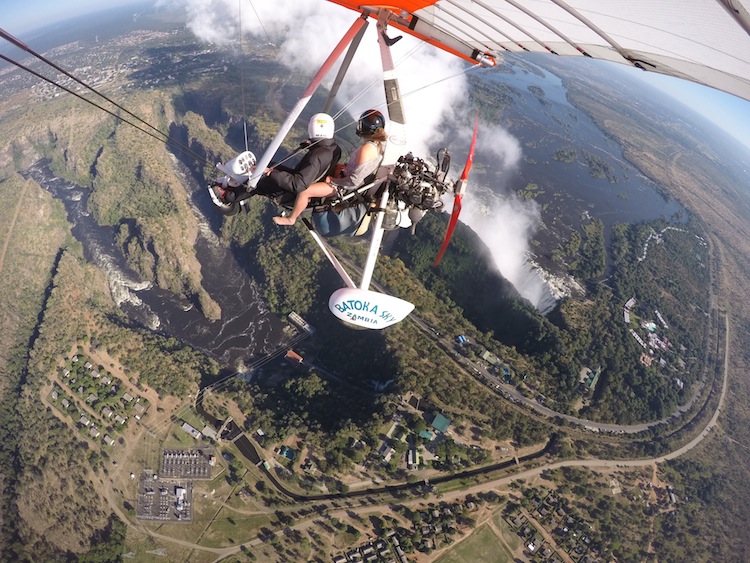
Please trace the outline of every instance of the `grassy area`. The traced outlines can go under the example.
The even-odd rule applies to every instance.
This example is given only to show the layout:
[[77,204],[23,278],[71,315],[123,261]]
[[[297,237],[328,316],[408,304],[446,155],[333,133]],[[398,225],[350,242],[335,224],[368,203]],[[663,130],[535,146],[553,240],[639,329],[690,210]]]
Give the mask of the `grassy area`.
[[271,515],[245,515],[229,509],[223,508],[216,517],[210,527],[202,537],[200,544],[209,547],[228,547],[241,544],[256,539],[261,527],[270,527]]
[[509,547],[514,551],[515,551],[523,546],[521,538],[508,527],[508,525],[504,519],[500,511],[493,516],[493,522],[502,535],[502,538]]
[[436,560],[436,563],[467,563],[481,561],[484,563],[503,563],[515,561],[512,555],[500,541],[493,531],[487,526],[482,526],[475,531],[470,537],[459,543],[453,548]]
[[182,409],[179,416],[182,421],[186,422],[194,428],[200,432],[206,425],[205,421],[191,408],[189,409]]
[[198,563],[208,563],[216,560],[216,553],[190,549],[183,546],[160,540],[131,529],[125,542],[124,554],[132,554],[132,556],[122,560],[136,561],[146,563],[170,561],[188,561]]
[[171,427],[168,435],[162,446],[163,449],[192,449],[199,445],[203,444],[203,442],[198,442],[189,434],[181,428],[181,424],[176,424]]
[[477,484],[478,481],[471,477],[469,478],[453,480],[438,484],[436,488],[439,494],[444,494],[455,491],[461,490],[469,486]]

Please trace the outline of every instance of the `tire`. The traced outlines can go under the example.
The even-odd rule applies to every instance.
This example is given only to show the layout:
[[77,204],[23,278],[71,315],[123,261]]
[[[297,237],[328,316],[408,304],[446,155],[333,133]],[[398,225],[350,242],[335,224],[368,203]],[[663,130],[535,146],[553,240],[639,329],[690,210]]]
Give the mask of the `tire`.
[[219,207],[219,212],[225,216],[233,216],[237,214],[240,210],[240,202],[233,202],[225,206]]

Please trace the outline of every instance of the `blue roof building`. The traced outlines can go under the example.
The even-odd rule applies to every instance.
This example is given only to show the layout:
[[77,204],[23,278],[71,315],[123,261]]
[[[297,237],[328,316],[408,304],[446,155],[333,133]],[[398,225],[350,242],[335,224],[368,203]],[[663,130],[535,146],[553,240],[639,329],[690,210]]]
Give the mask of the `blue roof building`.
[[439,413],[437,413],[431,424],[434,429],[440,432],[445,433],[450,425],[450,420],[443,415]]
[[423,430],[419,432],[418,436],[425,439],[430,440],[430,441],[434,439],[434,434],[431,432],[427,430]]

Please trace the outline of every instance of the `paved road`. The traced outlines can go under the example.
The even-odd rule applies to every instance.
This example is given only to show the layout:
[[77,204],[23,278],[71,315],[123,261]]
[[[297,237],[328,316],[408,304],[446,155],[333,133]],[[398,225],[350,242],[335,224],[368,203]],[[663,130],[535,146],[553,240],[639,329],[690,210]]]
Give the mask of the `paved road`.
[[[504,383],[502,379],[490,373],[482,366],[462,356],[456,352],[452,338],[441,334],[413,312],[407,319],[411,321],[435,342],[440,348],[469,373],[475,374],[479,380],[511,401],[535,411],[542,416],[553,419],[558,417],[572,424],[593,432],[616,434],[638,434],[665,423],[673,416],[681,414],[689,410],[700,393],[702,384],[695,391],[690,399],[685,405],[679,406],[668,416],[660,420],[644,423],[630,425],[614,424],[599,422],[573,416],[555,411],[545,406],[536,400],[522,395],[514,386]],[[714,315],[714,289],[713,282],[716,264],[714,259],[708,261],[712,273],[709,285],[709,304],[710,310]],[[358,267],[349,260],[339,256],[339,260],[351,270],[361,271]],[[370,286],[383,293],[389,293],[382,285],[373,280]],[[710,245],[709,255],[713,256],[713,247]]]
[[415,324],[437,344],[440,348],[469,373],[473,373],[477,379],[515,404],[522,405],[545,417],[552,419],[559,418],[590,431],[599,433],[622,434],[637,434],[667,422],[671,417],[688,411],[700,393],[703,383],[699,386],[685,405],[679,406],[668,417],[655,421],[630,425],[603,423],[573,416],[555,411],[536,400],[525,396],[519,392],[515,386],[504,383],[502,379],[486,370],[482,365],[472,361],[456,352],[454,342],[451,338],[442,335],[413,312],[408,318]]
[[[716,410],[702,431],[688,443],[676,450],[655,458],[622,460],[592,459],[567,460],[546,464],[482,484],[443,494],[440,498],[447,500],[498,488],[520,479],[526,479],[539,475],[546,470],[567,467],[608,468],[621,467],[641,467],[663,462],[680,457],[695,447],[706,438],[716,425],[719,416],[724,406],[728,384],[728,371],[730,351],[729,315],[725,315],[725,345],[722,388]],[[264,541],[259,538],[238,546],[223,548],[210,548],[193,543],[172,538],[155,532],[142,525],[132,522],[122,511],[117,502],[117,496],[111,488],[111,481],[103,484],[106,491],[106,497],[115,513],[129,526],[160,540],[176,544],[184,547],[217,554],[217,562],[246,548],[257,546]],[[415,316],[414,321],[423,329],[435,334],[434,330]],[[310,519],[291,527],[294,529],[303,529],[311,524]],[[529,405],[538,410],[544,407],[524,397],[519,397],[527,400]],[[622,430],[622,426],[598,424],[601,428],[612,427]],[[373,494],[377,491],[356,491],[356,495]],[[552,414],[547,416],[565,416],[547,409]],[[445,339],[441,339],[441,347],[445,347]],[[349,495],[340,495],[342,500]],[[365,510],[373,510],[372,505]],[[356,507],[350,510],[359,511]],[[577,421],[582,419],[571,418]]]

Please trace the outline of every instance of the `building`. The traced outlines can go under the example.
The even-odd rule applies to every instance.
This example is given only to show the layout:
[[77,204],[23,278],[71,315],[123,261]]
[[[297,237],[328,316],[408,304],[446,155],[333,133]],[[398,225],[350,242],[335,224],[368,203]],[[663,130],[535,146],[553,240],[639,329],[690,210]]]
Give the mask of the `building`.
[[500,363],[499,359],[493,354],[487,350],[485,350],[480,354],[480,358],[482,359],[491,365],[494,366]]
[[412,470],[416,470],[418,468],[420,461],[420,456],[418,452],[415,447],[410,447],[407,454],[407,465],[408,469]]
[[579,375],[579,382],[584,386],[590,390],[594,390],[595,389],[602,370],[601,366],[594,371],[586,367],[582,368],[582,369]]
[[383,460],[382,465],[386,465],[391,462],[390,461],[392,457],[395,452],[395,449],[391,447],[387,447],[383,453],[382,452],[383,458]]
[[197,440],[201,438],[201,433],[186,422],[184,422],[181,428],[189,434],[195,439]]
[[315,333],[315,329],[310,325],[296,312],[293,311],[289,313],[288,318],[295,326],[311,335]]
[[288,361],[294,364],[299,364],[303,362],[303,357],[301,356],[293,350],[289,349],[285,357]]
[[440,413],[437,413],[434,418],[431,424],[432,428],[433,428],[437,431],[442,433],[446,433],[451,423],[450,420]]
[[103,442],[104,441],[106,445],[110,446],[114,445],[115,441],[109,435],[105,435],[103,438]]

